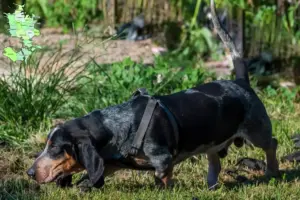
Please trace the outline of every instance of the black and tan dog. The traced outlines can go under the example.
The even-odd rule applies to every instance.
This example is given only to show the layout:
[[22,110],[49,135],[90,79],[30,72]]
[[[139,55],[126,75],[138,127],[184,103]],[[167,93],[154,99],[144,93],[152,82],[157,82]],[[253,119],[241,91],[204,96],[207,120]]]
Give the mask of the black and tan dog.
[[45,149],[27,172],[29,176],[33,178],[39,183],[46,183],[59,180],[69,179],[72,174],[86,169],[88,176],[86,187],[101,187],[104,183],[104,177],[121,168],[155,170],[155,180],[166,186],[171,183],[173,166],[189,157],[203,153],[207,154],[209,163],[207,180],[209,188],[213,188],[217,183],[219,173],[221,169],[219,153],[227,149],[230,144],[237,138],[243,138],[265,151],[267,162],[267,173],[277,175],[279,171],[277,158],[276,158],[277,140],[272,137],[272,129],[270,120],[263,104],[250,86],[247,69],[228,34],[221,27],[217,18],[213,0],[211,0],[211,4],[213,16],[213,22],[222,40],[231,52],[236,74],[236,80],[232,81],[226,80],[212,82],[170,95],[152,97],[165,105],[176,121],[178,130],[177,135],[168,113],[160,104],[156,104],[150,121],[145,132],[142,145],[136,155],[129,154],[149,99],[146,95],[137,95],[125,103],[100,110],[96,110],[85,116],[71,120],[54,128],[49,134]]

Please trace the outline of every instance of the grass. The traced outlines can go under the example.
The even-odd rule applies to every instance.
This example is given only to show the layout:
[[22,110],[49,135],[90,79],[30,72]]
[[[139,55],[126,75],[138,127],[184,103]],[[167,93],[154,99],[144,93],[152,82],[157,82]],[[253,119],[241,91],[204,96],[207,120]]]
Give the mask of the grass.
[[[77,188],[63,189],[57,188],[54,184],[38,185],[33,181],[28,179],[25,173],[26,169],[33,161],[32,155],[43,147],[43,140],[46,130],[50,127],[45,127],[38,132],[31,133],[31,138],[18,147],[11,148],[7,147],[0,149],[0,154],[2,157],[0,160],[0,176],[2,176],[0,183],[0,199],[20,199],[24,200],[35,199],[60,199],[81,199],[157,199],[170,199],[174,200],[191,199],[196,196],[199,199],[298,199],[300,192],[300,168],[296,164],[290,163],[280,163],[280,168],[284,173],[280,179],[266,179],[261,172],[248,171],[241,173],[250,179],[245,183],[241,183],[237,182],[224,173],[224,169],[233,168],[238,158],[245,157],[245,156],[260,159],[264,158],[263,152],[259,149],[252,150],[249,146],[238,149],[235,147],[231,147],[228,156],[222,160],[222,171],[220,177],[220,188],[216,191],[208,191],[206,183],[207,171],[207,161],[205,156],[199,156],[195,159],[189,159],[175,167],[174,175],[176,186],[172,189],[164,190],[160,190],[154,186],[152,172],[142,172],[127,170],[120,171],[113,176],[107,177],[105,187],[99,190],[93,189],[91,193],[81,194]],[[273,126],[273,134],[279,139],[278,158],[279,158],[293,151],[293,145],[289,137],[293,134],[300,130],[299,104],[293,103],[295,99],[295,91],[290,91],[286,89],[280,89],[276,90],[268,88],[258,92],[264,102],[271,117]]]
[[4,133],[0,135],[0,140],[10,141],[10,143],[24,140],[28,137],[26,129],[36,128],[40,126],[40,122],[53,116],[76,90],[81,85],[75,81],[82,76],[82,72],[87,64],[86,63],[78,64],[84,53],[78,53],[76,48],[71,50],[68,52],[63,52],[61,48],[56,51],[56,52],[45,50],[32,55],[27,62],[17,63],[12,63],[11,68],[11,74],[0,79],[0,130]]
[[[71,77],[72,83],[61,74],[69,70],[73,61],[67,60],[67,65],[51,77],[44,80],[39,76],[42,68],[34,68],[35,76],[21,76],[17,74],[12,78],[17,78],[16,82],[6,88],[2,87],[2,100],[0,106],[0,200],[5,199],[13,200],[17,199],[26,200],[37,199],[41,200],[46,199],[58,200],[65,199],[81,200],[86,199],[168,199],[177,200],[198,198],[199,199],[296,199],[300,195],[299,184],[300,168],[294,163],[280,163],[280,167],[284,173],[280,179],[266,179],[261,172],[246,171],[241,173],[248,177],[249,181],[241,184],[224,173],[224,169],[233,168],[238,158],[245,157],[264,159],[264,153],[259,149],[253,149],[248,146],[239,149],[231,147],[228,156],[222,160],[222,171],[220,177],[220,188],[216,191],[208,191],[206,182],[207,172],[207,161],[205,157],[200,155],[195,158],[186,160],[175,167],[174,175],[175,181],[175,188],[166,190],[160,190],[154,186],[153,173],[124,170],[117,172],[114,176],[106,177],[106,183],[103,189],[93,189],[91,193],[81,194],[77,188],[61,189],[54,184],[38,185],[27,177],[26,170],[33,162],[33,155],[43,148],[46,135],[52,125],[52,121],[58,118],[67,118],[81,116],[94,109],[101,108],[126,101],[133,91],[139,87],[146,87],[153,94],[167,94],[191,87],[197,84],[206,82],[215,79],[213,75],[200,68],[194,68],[196,64],[174,57],[158,57],[155,61],[155,68],[146,67],[129,59],[110,65],[86,64],[84,72],[75,77]],[[300,105],[296,100],[297,89],[291,90],[280,88],[276,90],[269,87],[257,91],[263,101],[272,120],[274,136],[279,140],[278,157],[279,158],[295,150],[289,136],[300,130],[300,114],[299,109]],[[36,120],[35,123],[18,124],[16,116],[22,116],[24,108],[31,108],[26,111],[27,118]],[[38,107],[42,107],[43,115],[38,117],[35,113]],[[49,69],[53,69],[54,61],[47,65],[41,65]],[[9,93],[11,104],[5,101]],[[36,84],[37,79],[47,85]],[[76,87],[75,93],[72,85],[80,85],[83,87]],[[15,91],[13,85],[22,88]],[[57,95],[55,99],[48,98],[52,95]],[[0,82],[4,87],[8,82]],[[48,107],[52,103],[54,110]],[[74,61],[81,57],[75,56]],[[22,98],[30,100],[23,102]],[[31,122],[23,119],[22,122]],[[51,90],[47,90],[50,86]]]

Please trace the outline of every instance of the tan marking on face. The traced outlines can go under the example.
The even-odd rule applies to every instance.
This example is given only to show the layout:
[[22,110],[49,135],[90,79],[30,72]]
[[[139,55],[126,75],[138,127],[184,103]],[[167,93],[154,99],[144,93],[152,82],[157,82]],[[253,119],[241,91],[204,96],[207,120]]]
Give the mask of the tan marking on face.
[[79,172],[83,170],[84,168],[80,166],[80,164],[70,155],[66,152],[64,152],[64,156],[58,159],[54,160],[50,158],[47,156],[40,157],[40,158],[36,160],[36,181],[39,183],[45,183],[53,181],[57,176],[57,175],[62,174],[67,175]]
[[64,172],[69,174],[74,173],[76,173],[83,170],[84,168],[72,157],[74,156],[69,155],[66,151],[64,155],[65,159],[65,160],[63,164],[63,168]]

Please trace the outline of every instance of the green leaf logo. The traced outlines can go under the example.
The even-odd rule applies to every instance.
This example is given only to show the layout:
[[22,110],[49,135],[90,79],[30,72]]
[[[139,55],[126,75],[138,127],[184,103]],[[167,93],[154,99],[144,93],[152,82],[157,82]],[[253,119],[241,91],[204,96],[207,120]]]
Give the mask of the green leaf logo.
[[6,14],[7,16],[8,21],[9,25],[9,32],[11,36],[11,37],[15,37],[19,38],[22,44],[22,46],[21,50],[17,51],[15,50],[11,47],[6,47],[4,50],[3,55],[7,57],[13,61],[14,62],[18,61],[22,61],[26,62],[28,58],[36,49],[40,49],[42,47],[33,45],[32,40],[33,36],[37,36],[41,35],[39,30],[35,28],[36,20],[35,16],[34,15],[31,17],[25,14],[23,9],[25,5],[18,5],[18,7],[14,13],[12,14]]

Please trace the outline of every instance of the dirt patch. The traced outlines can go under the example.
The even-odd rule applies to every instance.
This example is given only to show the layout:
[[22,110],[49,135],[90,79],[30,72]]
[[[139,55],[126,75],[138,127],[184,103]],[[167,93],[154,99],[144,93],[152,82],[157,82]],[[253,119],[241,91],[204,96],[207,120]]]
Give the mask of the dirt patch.
[[[146,64],[153,63],[154,55],[151,49],[155,46],[150,39],[148,40],[134,42],[130,41],[120,40],[109,40],[103,41],[102,39],[92,38],[88,38],[81,34],[78,35],[78,37],[72,35],[46,31],[45,29],[40,36],[33,39],[34,44],[39,45],[43,47],[48,47],[55,50],[61,47],[63,50],[63,52],[70,52],[73,48],[74,50],[76,45],[80,45],[80,53],[87,52],[87,54],[81,58],[82,63],[92,57],[95,57],[96,62],[101,63],[111,63],[124,60],[124,58],[129,57],[133,60],[137,62],[142,62]],[[4,41],[1,45],[0,54],[0,74],[6,74],[9,72],[10,66],[9,68],[10,63],[9,59],[3,56],[3,49],[8,46],[13,47],[21,47],[17,38],[12,38],[6,35],[2,34],[0,36],[0,41]],[[47,57],[41,59],[41,63],[46,63]],[[67,61],[65,57],[61,62]]]
[[[80,53],[87,53],[80,60],[80,62],[73,64],[77,66],[88,61],[92,57],[94,57],[96,62],[100,64],[108,64],[124,60],[125,58],[130,57],[133,61],[142,62],[145,64],[151,64],[155,61],[153,57],[166,49],[159,47],[150,39],[142,41],[111,40],[102,41],[102,39],[89,37],[79,33],[77,36],[69,34],[64,34],[56,29],[41,29],[41,36],[33,38],[34,44],[50,48],[54,50],[61,47],[65,53],[75,49],[76,44],[80,46]],[[0,41],[4,41],[0,45],[0,75],[9,73],[10,69],[10,63],[9,59],[3,56],[3,49],[8,46],[13,47],[20,47],[19,40],[16,38],[12,38],[4,34],[0,34]],[[208,68],[213,70],[220,75],[228,74],[230,70],[225,66],[217,67],[214,65],[209,64]],[[68,61],[68,57],[63,57],[58,64],[59,66]],[[46,56],[41,59],[41,65],[45,64],[48,57]]]
[[28,152],[24,153],[24,150],[18,149],[13,149],[4,147],[0,149],[0,155],[1,153],[0,162],[0,175],[1,179],[7,179],[14,178],[18,176],[22,176],[25,174],[26,168],[30,165],[32,161],[31,156],[32,158],[32,153]]

